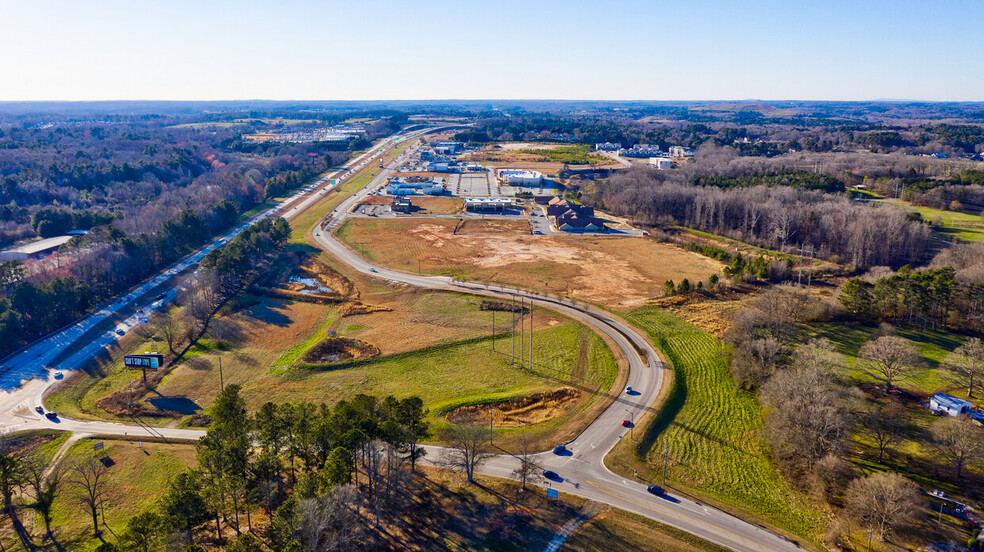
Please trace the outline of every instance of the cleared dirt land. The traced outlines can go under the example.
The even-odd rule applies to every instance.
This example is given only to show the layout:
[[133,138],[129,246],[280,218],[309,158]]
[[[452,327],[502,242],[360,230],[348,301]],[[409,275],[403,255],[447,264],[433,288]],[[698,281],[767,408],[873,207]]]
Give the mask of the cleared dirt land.
[[643,237],[552,235],[530,235],[526,222],[502,220],[468,220],[454,234],[456,220],[357,219],[348,221],[338,232],[340,238],[375,262],[400,270],[415,272],[418,268],[422,273],[455,275],[470,280],[505,283],[556,294],[569,295],[613,308],[626,309],[642,306],[648,299],[662,295],[662,284],[669,279],[679,282],[685,277],[696,283],[721,270],[722,264],[709,258]]

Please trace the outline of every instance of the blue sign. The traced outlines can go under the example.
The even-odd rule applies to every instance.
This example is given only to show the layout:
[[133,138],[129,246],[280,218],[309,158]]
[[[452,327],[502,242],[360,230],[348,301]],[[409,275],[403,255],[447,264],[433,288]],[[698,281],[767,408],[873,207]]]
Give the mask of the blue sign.
[[555,489],[548,489],[547,492],[547,496],[551,498],[558,498],[559,495],[557,490]]

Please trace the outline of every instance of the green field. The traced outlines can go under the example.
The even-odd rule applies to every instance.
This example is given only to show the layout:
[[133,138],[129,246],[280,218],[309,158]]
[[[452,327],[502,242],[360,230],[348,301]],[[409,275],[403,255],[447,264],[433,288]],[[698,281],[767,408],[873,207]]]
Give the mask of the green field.
[[609,163],[610,159],[597,154],[591,153],[591,147],[587,145],[570,145],[566,146],[560,146],[549,149],[521,149],[517,152],[538,156],[540,161],[562,163],[574,165],[601,164]]
[[709,497],[725,508],[729,505],[798,535],[818,541],[824,521],[782,477],[759,441],[758,433],[763,421],[762,411],[753,395],[737,389],[721,353],[722,345],[715,337],[658,308],[647,307],[624,314],[628,320],[648,333],[673,364],[675,376],[674,388],[667,403],[638,445],[649,463],[661,477],[664,447],[669,447],[668,485],[698,496]]

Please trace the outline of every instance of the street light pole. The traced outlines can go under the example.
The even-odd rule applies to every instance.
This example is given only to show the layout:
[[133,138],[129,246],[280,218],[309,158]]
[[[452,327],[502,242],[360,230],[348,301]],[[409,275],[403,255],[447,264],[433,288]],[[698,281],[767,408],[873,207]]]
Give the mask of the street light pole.
[[494,430],[493,421],[493,408],[489,406],[490,422],[490,445],[494,444],[493,443]]
[[666,482],[668,462],[668,455],[669,447],[667,444],[664,448],[664,460],[663,483],[663,487],[666,488]]

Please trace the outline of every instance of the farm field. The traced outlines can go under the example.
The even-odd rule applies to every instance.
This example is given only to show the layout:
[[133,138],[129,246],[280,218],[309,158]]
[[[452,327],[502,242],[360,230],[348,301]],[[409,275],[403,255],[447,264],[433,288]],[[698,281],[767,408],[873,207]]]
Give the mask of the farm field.
[[[105,477],[107,501],[104,510],[108,537],[122,533],[129,518],[151,506],[166,490],[168,480],[195,464],[196,449],[193,444],[169,444],[145,442],[141,448],[137,442],[105,440],[105,448],[98,454],[109,459],[111,463]],[[52,524],[57,542],[66,550],[89,550],[101,541],[92,537],[91,515],[76,500],[75,490],[64,483],[55,501]],[[61,466],[66,469],[79,460],[93,455],[93,444],[97,441],[90,439],[81,439],[72,445],[60,462]],[[5,518],[0,533],[5,550],[23,550]],[[44,524],[27,510],[22,510],[21,519],[34,535],[43,534]],[[100,513],[100,525],[104,521]]]
[[525,222],[494,219],[465,221],[454,235],[456,220],[370,219],[354,219],[346,222],[338,231],[339,238],[372,261],[398,270],[415,271],[418,267],[422,273],[454,275],[470,280],[510,284],[551,294],[567,295],[618,310],[642,306],[648,298],[661,295],[663,282],[669,278],[677,282],[688,277],[694,284],[721,270],[722,264],[705,256],[642,237],[580,236],[531,236]]
[[[792,489],[776,468],[756,436],[763,422],[761,409],[752,395],[736,388],[721,352],[721,343],[713,336],[658,308],[647,307],[623,313],[626,319],[649,334],[674,366],[674,384],[666,403],[646,434],[638,437],[639,441],[618,447],[609,458],[609,467],[629,475],[638,468],[640,477],[648,482],[661,483],[665,447],[669,447],[668,485],[673,489],[707,499],[726,510],[735,510],[815,542],[819,540],[823,523],[821,514],[813,510],[804,498]],[[636,446],[645,457],[645,464],[639,464],[630,445]]]

